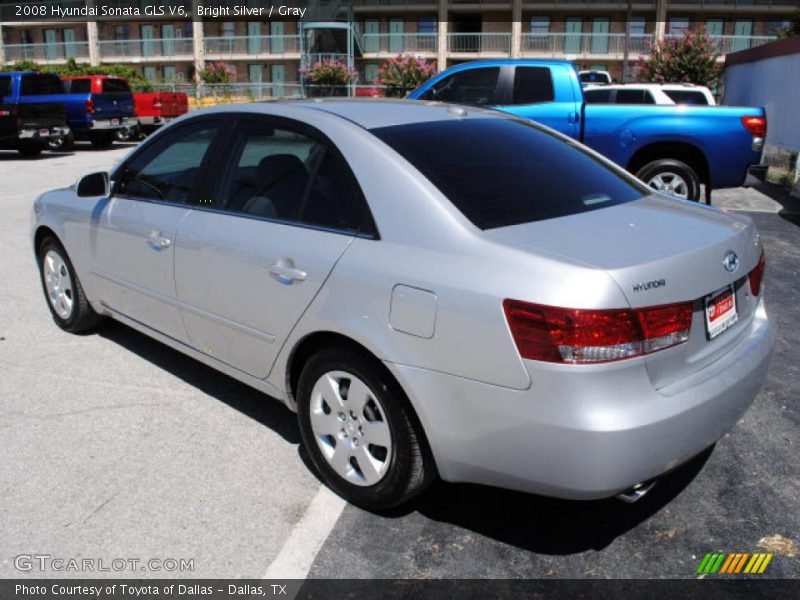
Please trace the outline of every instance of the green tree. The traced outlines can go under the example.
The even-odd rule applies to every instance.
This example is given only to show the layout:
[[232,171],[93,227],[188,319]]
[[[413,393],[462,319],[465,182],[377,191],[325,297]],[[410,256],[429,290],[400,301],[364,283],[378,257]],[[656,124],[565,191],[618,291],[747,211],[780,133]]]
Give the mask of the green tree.
[[788,26],[777,31],[778,37],[782,39],[787,38],[793,36],[800,35],[800,9],[793,14],[793,15]]
[[687,31],[681,36],[667,38],[652,45],[648,56],[640,58],[638,78],[640,82],[655,83],[689,83],[716,88],[722,75],[723,67],[717,60],[720,56],[718,47],[704,28],[692,31]]
[[129,83],[134,91],[151,91],[152,85],[136,68],[126,65],[114,64],[93,66],[87,63],[77,63],[74,58],[70,58],[62,65],[51,65],[43,66],[31,60],[18,61],[11,65],[0,67],[0,70],[9,71],[32,71],[56,73],[60,76],[105,75],[111,75],[125,78]]

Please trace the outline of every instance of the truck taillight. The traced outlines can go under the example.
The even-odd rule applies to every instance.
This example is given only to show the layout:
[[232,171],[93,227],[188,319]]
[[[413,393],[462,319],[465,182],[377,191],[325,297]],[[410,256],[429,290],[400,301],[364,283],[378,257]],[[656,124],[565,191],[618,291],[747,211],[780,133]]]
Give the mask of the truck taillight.
[[741,119],[743,125],[754,137],[765,138],[767,130],[767,122],[766,117],[746,116]]
[[86,100],[85,105],[85,111],[87,115],[93,115],[95,112],[95,104],[93,99],[91,98],[90,98]]
[[636,357],[668,348],[686,342],[689,338],[692,316],[692,302],[635,309],[611,309],[595,310],[573,309],[540,305],[509,299],[503,301],[504,312],[517,348],[523,358],[550,362],[578,364],[607,362]]
[[157,96],[153,98],[152,104],[152,108],[155,110],[161,110],[162,108],[162,100]]
[[748,275],[751,293],[756,297],[760,294],[765,268],[765,253],[762,251],[758,264]]

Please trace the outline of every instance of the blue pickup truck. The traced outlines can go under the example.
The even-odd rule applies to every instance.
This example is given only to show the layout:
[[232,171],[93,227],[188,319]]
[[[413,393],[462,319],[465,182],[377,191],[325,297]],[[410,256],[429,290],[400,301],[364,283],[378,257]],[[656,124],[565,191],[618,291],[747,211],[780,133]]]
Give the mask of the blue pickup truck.
[[57,74],[29,72],[0,73],[9,94],[5,100],[29,112],[35,106],[59,104],[66,113],[68,129],[62,130],[60,135],[53,135],[48,139],[51,150],[67,151],[71,148],[75,139],[87,140],[97,147],[106,147],[112,145],[118,130],[134,123],[134,108],[133,97],[125,81],[121,79],[123,87],[113,81],[100,93],[93,92],[89,79],[65,77],[63,83]]
[[763,108],[640,105],[615,105],[585,104],[577,72],[572,64],[566,61],[520,60],[510,59],[465,63],[443,71],[410,94],[409,98],[489,107],[536,121],[588,146],[634,174],[655,189],[676,196],[697,201],[701,195],[701,183],[706,185],[706,201],[710,203],[710,190],[742,186],[749,171],[760,176],[764,173],[759,165],[766,135],[766,115]]
[[47,148],[50,143],[62,138],[68,131],[64,104],[55,98],[64,91],[57,79],[53,81],[52,76],[34,73],[0,72],[0,150],[15,150],[24,155],[37,155]]

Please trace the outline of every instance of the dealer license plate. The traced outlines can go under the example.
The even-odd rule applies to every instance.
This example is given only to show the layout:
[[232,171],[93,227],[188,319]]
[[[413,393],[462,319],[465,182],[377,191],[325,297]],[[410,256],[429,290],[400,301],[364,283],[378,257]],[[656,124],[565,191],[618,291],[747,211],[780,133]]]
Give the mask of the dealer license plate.
[[714,339],[737,322],[738,316],[735,292],[733,286],[729,285],[706,297],[705,302],[705,312],[706,328],[708,339]]

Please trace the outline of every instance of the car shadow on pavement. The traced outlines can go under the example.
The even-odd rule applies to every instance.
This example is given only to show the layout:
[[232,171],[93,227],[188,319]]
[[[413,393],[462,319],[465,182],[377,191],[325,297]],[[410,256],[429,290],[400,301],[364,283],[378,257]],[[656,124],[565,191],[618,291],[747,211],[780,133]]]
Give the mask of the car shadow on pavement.
[[541,554],[554,555],[566,555],[605,548],[617,538],[649,518],[671,502],[697,475],[711,455],[711,447],[678,468],[663,476],[646,496],[632,505],[615,498],[595,501],[569,501],[476,485],[439,483],[405,510],[399,510],[384,516],[401,517],[413,510],[432,520],[448,523],[509,545]]
[[277,433],[290,444],[300,444],[300,438],[296,417],[283,403],[161,343],[122,324],[110,321],[98,330],[98,335],[127,349],[161,369],[167,371],[206,394],[224,403]]
[[794,196],[785,188],[778,185],[767,182],[759,182],[754,186],[757,191],[767,196],[777,203],[782,207],[778,214],[783,219],[795,225],[800,225],[800,198]]

